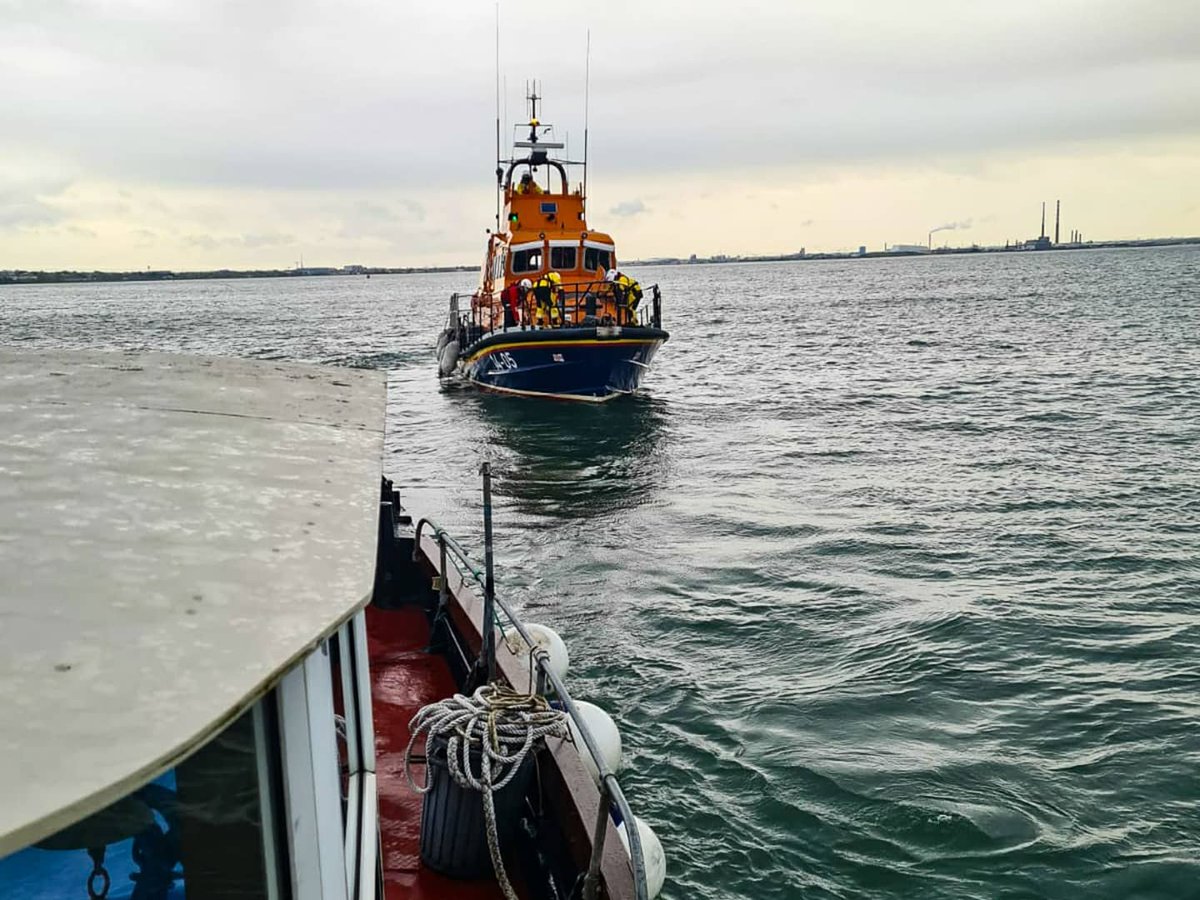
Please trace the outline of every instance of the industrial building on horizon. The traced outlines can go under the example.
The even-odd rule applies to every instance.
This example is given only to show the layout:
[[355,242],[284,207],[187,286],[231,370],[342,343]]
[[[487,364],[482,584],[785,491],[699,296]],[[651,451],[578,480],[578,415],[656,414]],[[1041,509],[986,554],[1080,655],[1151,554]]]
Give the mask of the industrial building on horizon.
[[[1046,202],[1042,201],[1039,237],[1029,239],[1007,240],[1002,248],[1008,250],[1044,250],[1056,247],[1077,247],[1082,245],[1082,232],[1073,229],[1070,233],[1069,240],[1064,243],[1060,241],[1061,213],[1061,200],[1056,200],[1053,240],[1046,232]],[[947,246],[935,250],[932,243],[933,234],[942,231],[950,231],[969,227],[971,220],[964,222],[940,226],[929,231],[926,244],[898,243],[884,246],[883,253],[890,255],[920,255],[938,252],[951,252],[951,248]],[[987,248],[972,243],[972,249],[1001,249],[999,246]],[[865,247],[861,247],[856,255],[863,256],[868,255]]]

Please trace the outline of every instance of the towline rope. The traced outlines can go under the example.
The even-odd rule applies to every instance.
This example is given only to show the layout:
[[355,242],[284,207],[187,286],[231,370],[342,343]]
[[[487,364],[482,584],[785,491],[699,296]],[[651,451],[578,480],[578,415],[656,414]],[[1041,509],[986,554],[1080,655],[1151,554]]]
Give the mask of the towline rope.
[[[459,694],[421,708],[409,723],[411,735],[405,755],[405,775],[411,787],[424,795],[430,788],[427,768],[425,787],[418,786],[412,776],[410,764],[413,747],[422,731],[427,734],[425,744],[427,767],[431,759],[435,739],[441,737],[447,740],[447,764],[451,777],[460,787],[480,792],[482,797],[488,847],[499,886],[507,900],[519,900],[507,877],[500,852],[493,793],[502,789],[513,779],[536,741],[547,736],[568,737],[565,712],[551,708],[543,696],[516,692],[504,685],[484,684],[470,697]],[[472,767],[472,750],[478,757],[478,773]]]

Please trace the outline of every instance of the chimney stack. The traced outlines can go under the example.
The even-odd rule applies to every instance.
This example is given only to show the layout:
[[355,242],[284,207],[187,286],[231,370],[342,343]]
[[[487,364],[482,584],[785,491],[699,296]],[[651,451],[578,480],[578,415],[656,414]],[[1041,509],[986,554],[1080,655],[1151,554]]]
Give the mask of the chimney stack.
[[1045,203],[1043,200],[1042,205],[1042,210],[1041,223],[1040,238],[1045,238],[1046,235],[1045,230]]
[[1061,200],[1056,200],[1056,214],[1055,225],[1054,242],[1056,246],[1059,242],[1059,234],[1060,216]]

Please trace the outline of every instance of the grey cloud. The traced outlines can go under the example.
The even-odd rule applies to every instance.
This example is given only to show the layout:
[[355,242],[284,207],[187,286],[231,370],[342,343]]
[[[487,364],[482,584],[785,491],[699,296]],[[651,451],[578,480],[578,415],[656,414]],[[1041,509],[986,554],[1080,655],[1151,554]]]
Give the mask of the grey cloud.
[[[297,243],[295,236],[288,234],[272,233],[258,234],[254,233],[235,235],[216,236],[204,233],[187,234],[181,239],[185,245],[209,251],[225,248],[243,248],[254,249],[287,246]],[[153,232],[138,230],[148,236],[153,236]]]
[[204,250],[216,250],[221,246],[221,242],[216,239],[212,236],[207,234],[190,234],[183,237],[182,242],[188,246]]
[[396,212],[385,206],[365,200],[355,205],[353,210],[357,217],[370,220],[385,222],[397,222],[400,218]]
[[[1001,6],[934,0],[915,9],[892,3],[856,2],[818,7],[787,0],[748,0],[732,13],[726,4],[615,1],[597,23],[592,8],[561,8],[550,18],[531,0],[512,0],[503,7],[502,44],[508,84],[507,121],[521,114],[520,87],[530,75],[544,79],[545,117],[578,140],[582,133],[583,32],[593,24],[591,154],[599,172],[727,171],[743,167],[927,160],[934,154],[969,154],[1079,142],[1200,133],[1200,21],[1190,0],[1141,4],[1096,0],[1082,13],[1077,5],[1014,0]],[[291,189],[396,188],[491,183],[494,122],[490,16],[473,4],[386,5],[357,0],[332,6],[315,0],[157,4],[11,1],[0,5],[0,79],[24,88],[0,93],[1,148],[64,155],[91,175],[153,183]],[[373,211],[364,208],[354,221],[365,224]]]
[[426,216],[424,207],[419,203],[409,200],[398,200],[395,205],[367,200],[359,200],[347,208],[341,205],[330,208],[344,219],[372,222],[387,223],[422,222]]
[[339,238],[350,239],[364,238],[400,244],[404,237],[413,233],[425,222],[426,213],[421,204],[408,200],[381,202],[360,200],[348,205],[342,204],[331,207],[328,212],[339,220],[340,226],[336,233]]
[[622,217],[631,217],[647,211],[646,207],[642,200],[637,199],[620,202],[610,209],[610,213],[615,216]]
[[290,234],[274,233],[264,234],[245,234],[240,237],[239,242],[241,246],[249,248],[261,248],[266,247],[289,246],[296,243],[296,237]]
[[35,199],[13,199],[0,196],[0,229],[6,229],[56,224],[66,218],[62,212]]
[[0,183],[0,230],[46,226],[58,224],[67,218],[62,209],[46,202],[46,198],[58,196],[68,186],[66,181],[31,181],[6,184]]

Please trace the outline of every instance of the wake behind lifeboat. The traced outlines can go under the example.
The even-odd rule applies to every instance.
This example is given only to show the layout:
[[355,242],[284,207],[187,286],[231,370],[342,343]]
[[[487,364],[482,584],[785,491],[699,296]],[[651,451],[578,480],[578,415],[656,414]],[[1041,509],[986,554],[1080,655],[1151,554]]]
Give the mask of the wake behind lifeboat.
[[[636,392],[659,347],[669,338],[661,323],[661,295],[657,284],[645,288],[618,270],[616,246],[611,235],[589,229],[586,218],[586,163],[551,156],[564,145],[546,139],[552,128],[538,121],[536,85],[528,97],[530,115],[527,138],[515,141],[513,156],[497,161],[498,230],[490,233],[478,289],[472,295],[452,295],[447,324],[436,345],[440,376],[458,376],[486,390],[511,394],[599,402]],[[572,190],[567,170],[583,166],[585,179]]]

